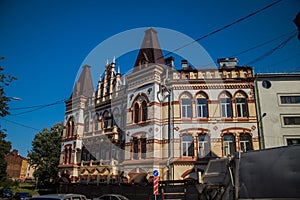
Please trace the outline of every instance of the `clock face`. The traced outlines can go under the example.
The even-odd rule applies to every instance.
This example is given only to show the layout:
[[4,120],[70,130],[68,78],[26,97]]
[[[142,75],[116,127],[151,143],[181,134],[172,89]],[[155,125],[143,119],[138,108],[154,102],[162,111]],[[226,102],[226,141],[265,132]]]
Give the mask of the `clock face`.
[[270,81],[266,80],[265,79],[262,83],[262,86],[267,89],[269,89],[271,86],[272,85]]

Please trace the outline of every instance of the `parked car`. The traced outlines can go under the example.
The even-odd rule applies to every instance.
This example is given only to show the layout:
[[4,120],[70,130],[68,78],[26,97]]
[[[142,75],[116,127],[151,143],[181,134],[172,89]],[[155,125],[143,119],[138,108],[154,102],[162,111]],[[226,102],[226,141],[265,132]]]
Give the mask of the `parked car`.
[[26,192],[16,192],[14,196],[13,195],[13,200],[29,200],[30,198],[31,197],[32,197],[30,193]]
[[12,191],[10,188],[2,188],[0,191],[0,198],[11,198],[13,196],[13,192]]
[[121,195],[115,194],[105,194],[97,198],[92,199],[94,200],[130,200],[126,197]]
[[77,194],[53,194],[49,195],[44,195],[32,197],[31,200],[87,200],[86,196],[85,195]]

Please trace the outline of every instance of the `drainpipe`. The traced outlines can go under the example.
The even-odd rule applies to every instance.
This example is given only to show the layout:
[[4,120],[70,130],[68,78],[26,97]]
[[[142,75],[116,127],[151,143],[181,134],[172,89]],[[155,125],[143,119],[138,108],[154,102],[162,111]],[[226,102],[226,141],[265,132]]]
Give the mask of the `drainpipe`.
[[[170,162],[173,156],[174,156],[173,145],[174,140],[173,135],[173,123],[171,119],[173,115],[172,104],[173,97],[173,93],[172,89],[171,89],[166,86],[166,82],[169,77],[169,70],[167,67],[166,72],[166,77],[164,78],[162,86],[165,88],[168,94],[169,95],[164,96],[163,100],[160,101],[163,102],[167,96],[168,98],[168,158],[166,163],[168,170],[168,180],[173,180],[173,170],[175,169],[170,170]],[[161,93],[163,92],[161,91],[160,91]]]
[[[260,100],[259,96],[258,87],[257,78],[258,80],[258,76],[257,74],[255,75],[254,84],[255,84],[254,89],[254,95],[256,107],[257,119],[258,134],[259,140],[259,147],[260,149],[264,149],[265,147],[264,139],[264,135],[262,121],[263,117],[267,116],[266,115],[266,113],[261,114]],[[258,118],[259,116],[259,120]]]

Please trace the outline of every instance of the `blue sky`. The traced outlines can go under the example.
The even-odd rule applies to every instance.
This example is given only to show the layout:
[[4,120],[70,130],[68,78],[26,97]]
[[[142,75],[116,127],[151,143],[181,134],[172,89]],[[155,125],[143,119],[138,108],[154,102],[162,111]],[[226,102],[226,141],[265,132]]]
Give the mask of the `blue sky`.
[[[276,0],[226,0],[204,1],[200,0],[188,1],[126,1],[66,0],[62,1],[54,0],[30,0],[26,1],[16,0],[0,0],[0,7],[1,34],[0,41],[0,55],[6,57],[0,63],[7,73],[15,76],[19,79],[6,89],[7,96],[23,98],[21,101],[14,101],[10,103],[10,108],[20,108],[47,104],[63,100],[70,96],[77,73],[88,54],[99,44],[112,36],[127,30],[143,27],[160,27],[170,29],[184,34],[193,39],[199,38],[257,10],[275,1]],[[266,44],[237,56],[240,65],[245,65],[250,63],[254,68],[255,73],[300,72],[300,43],[295,36],[287,43],[279,48],[270,55],[251,64],[253,60],[269,52],[289,37],[296,28],[293,20],[300,9],[300,0],[290,0],[281,2],[262,12],[213,35],[199,41],[202,46],[209,54],[214,61],[221,57],[228,57],[239,53],[261,44]],[[18,149],[21,155],[26,156],[35,134],[43,128],[49,128],[64,119],[65,108],[63,102],[32,112],[17,114],[26,110],[11,110],[12,115],[0,120],[1,127],[7,129],[7,140],[12,142],[13,148]],[[131,59],[120,59],[121,73],[127,72],[133,65],[136,58]],[[105,64],[106,60],[99,55],[99,63]],[[123,44],[117,44],[109,50],[117,49]],[[178,41],[178,47],[185,45]],[[115,56],[111,54],[110,60]]]

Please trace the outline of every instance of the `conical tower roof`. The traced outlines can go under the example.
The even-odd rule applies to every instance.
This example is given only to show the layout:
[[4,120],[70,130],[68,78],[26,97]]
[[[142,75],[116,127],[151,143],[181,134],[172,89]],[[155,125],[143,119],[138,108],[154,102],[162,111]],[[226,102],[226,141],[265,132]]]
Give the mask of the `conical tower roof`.
[[91,74],[90,70],[90,66],[86,65],[84,65],[81,73],[78,79],[75,84],[72,94],[71,98],[77,97],[82,95],[86,97],[92,97],[94,92],[94,88],[93,86]]
[[159,64],[165,64],[165,62],[160,45],[158,40],[157,33],[153,28],[152,28],[145,30],[145,35],[135,63],[134,67],[140,66],[146,64],[154,63]]

